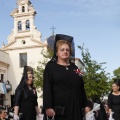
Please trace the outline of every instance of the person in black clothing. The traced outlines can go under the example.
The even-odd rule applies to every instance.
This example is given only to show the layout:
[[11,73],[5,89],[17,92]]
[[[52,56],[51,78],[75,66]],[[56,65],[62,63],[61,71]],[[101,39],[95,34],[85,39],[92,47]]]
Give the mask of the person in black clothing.
[[[31,67],[27,66],[25,66],[24,69],[23,75],[21,80],[20,83],[16,89],[15,93],[14,108],[15,114],[14,112],[15,116],[14,114],[14,120],[19,120],[17,119],[24,120],[36,120],[36,115],[38,115],[38,118],[40,114],[39,113],[38,105],[37,100],[37,94],[36,90],[33,86],[33,77],[34,79],[33,73],[33,69]],[[20,114],[20,119],[19,117]]]
[[108,118],[104,107],[102,103],[101,102],[100,100],[98,103],[99,105],[100,103],[100,109],[97,114],[96,119],[97,120],[108,120]]
[[48,62],[45,68],[44,74],[43,89],[43,106],[45,117],[45,120],[47,119],[46,117],[50,117],[55,116],[55,120],[83,120],[82,109],[83,108],[85,108],[86,113],[88,108],[87,105],[87,99],[86,94],[84,88],[84,84],[82,76],[81,76],[77,66],[69,61],[72,52],[72,48],[71,45],[73,38],[69,36],[57,34],[55,40],[54,56],[52,60]]
[[115,112],[113,114],[113,118],[116,120],[120,120],[120,80],[117,80],[117,79],[113,82],[112,87],[112,92],[109,94],[108,99],[109,115],[111,112]]

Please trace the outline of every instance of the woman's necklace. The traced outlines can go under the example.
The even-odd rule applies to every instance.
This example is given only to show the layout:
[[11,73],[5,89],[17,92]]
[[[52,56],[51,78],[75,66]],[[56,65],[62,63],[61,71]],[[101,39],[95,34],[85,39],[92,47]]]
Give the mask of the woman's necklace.
[[70,70],[69,69],[66,65],[66,70]]
[[65,64],[67,65],[60,64],[58,61],[57,63],[66,67],[64,68],[67,70],[69,70],[68,66],[71,64]]
[[32,87],[30,86],[28,86],[29,90],[32,90]]

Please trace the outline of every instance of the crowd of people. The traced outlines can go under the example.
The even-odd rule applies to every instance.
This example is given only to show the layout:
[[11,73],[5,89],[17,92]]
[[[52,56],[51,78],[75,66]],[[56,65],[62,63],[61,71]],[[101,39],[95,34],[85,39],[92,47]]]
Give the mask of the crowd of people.
[[[89,104],[90,111],[87,113],[91,113],[85,118],[89,117],[88,118],[87,120],[120,120],[120,79],[115,79],[113,82],[111,87],[112,87],[111,91],[108,96],[108,100],[107,101],[97,102],[94,101],[94,103],[91,101],[88,102]],[[99,106],[97,110],[95,109],[94,111],[93,104],[95,104],[96,103],[100,104],[100,108]],[[91,112],[92,110],[92,114]]]
[[[37,98],[37,94],[36,89],[33,85],[33,81],[34,77],[33,68],[29,66],[25,66],[23,70],[23,75],[21,80],[15,91],[14,108],[14,117],[13,115],[14,120],[36,120],[36,115],[39,120],[120,120],[120,84],[119,80],[115,80],[112,85],[112,89],[108,97],[108,101],[92,100],[88,100],[86,94],[84,87],[84,81],[82,75],[82,74],[78,68],[75,64],[71,62],[71,55],[73,55],[73,37],[65,35],[57,34],[55,38],[54,51],[54,55],[52,59],[46,64],[43,76],[43,103],[42,112],[44,115],[44,117],[42,116],[40,111],[38,107]],[[0,108],[0,120],[9,120],[9,116],[8,118],[6,118],[9,114],[9,110],[7,110],[8,108],[2,109],[4,108]]]
[[83,118],[87,120],[120,120],[120,83],[118,79],[113,82],[111,91],[108,97],[108,102],[103,103],[105,102],[99,100],[95,100],[89,101],[86,96],[83,79],[81,75],[82,75],[80,71],[75,64],[72,63],[70,58],[72,54],[72,42],[73,38],[71,36],[61,35],[57,34],[55,40],[54,51],[54,55],[52,59],[46,65],[43,77],[44,77],[43,86],[43,102],[44,116],[44,120],[46,120],[55,116],[55,120],[83,120]]
[[[109,120],[109,114],[108,101],[104,101],[100,102],[101,101],[97,101],[93,103],[93,102],[92,100],[88,100],[88,105],[90,114],[87,115],[90,115],[86,117],[85,115],[83,119],[86,120]],[[9,106],[5,105],[7,106],[0,106],[0,120],[13,120],[14,114],[14,108],[12,108],[8,105]],[[40,106],[41,115],[42,114],[44,114],[44,111],[41,110],[43,110],[43,106]],[[101,107],[99,106],[101,103]],[[97,104],[98,106],[96,109]],[[91,113],[92,110],[92,115]],[[39,119],[42,120],[44,119]],[[84,113],[83,114],[84,116]]]

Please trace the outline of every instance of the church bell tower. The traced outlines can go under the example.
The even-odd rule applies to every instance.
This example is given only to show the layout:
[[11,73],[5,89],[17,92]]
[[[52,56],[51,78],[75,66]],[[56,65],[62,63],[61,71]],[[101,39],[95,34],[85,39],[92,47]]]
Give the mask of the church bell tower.
[[[37,68],[39,61],[40,61],[44,60],[44,56],[41,54],[43,51],[44,49],[46,52],[47,48],[47,44],[41,40],[41,32],[38,31],[34,23],[36,12],[32,4],[29,0],[17,0],[17,8],[14,9],[10,14],[13,19],[13,27],[12,31],[8,37],[8,42],[7,44],[3,44],[2,48],[0,50],[4,52],[6,57],[5,58],[7,65],[5,64],[7,67],[7,78],[9,78],[5,80],[9,80],[12,85],[12,91],[7,94],[6,95],[5,104],[9,105],[12,104],[12,97],[13,96],[10,96],[15,94],[15,90],[18,85],[19,84],[22,77],[23,71],[24,66],[30,66],[34,68]],[[42,101],[40,98],[38,98],[40,102],[37,103],[40,105],[41,105]],[[39,93],[38,94],[40,97]]]
[[[32,7],[32,3],[28,0],[18,0],[17,2],[18,8],[14,9],[10,15],[13,17],[14,21],[14,27],[11,34],[8,37],[8,44],[12,42],[22,38],[26,39],[30,38],[30,40],[35,40],[39,42],[41,41],[41,36],[42,36],[40,32],[37,30],[35,25],[34,24],[34,20],[36,13],[36,12],[33,6]],[[24,40],[23,42],[25,42]]]

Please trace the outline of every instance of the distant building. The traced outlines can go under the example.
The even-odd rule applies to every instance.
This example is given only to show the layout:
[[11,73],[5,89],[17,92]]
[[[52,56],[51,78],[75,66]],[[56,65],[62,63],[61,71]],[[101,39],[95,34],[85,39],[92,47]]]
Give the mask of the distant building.
[[47,43],[51,50],[54,50],[54,45],[55,39],[55,35],[51,35],[51,36],[47,38]]
[[[6,82],[7,79],[8,81],[8,68],[10,64],[9,63],[9,54],[0,50],[0,82]],[[5,96],[3,94],[3,90],[2,92],[0,88],[0,105],[4,104],[3,103],[3,99],[5,99]],[[10,95],[9,92],[8,94]]]
[[84,63],[78,58],[75,58],[75,63],[78,68],[78,70],[79,68],[81,72],[84,72],[84,65],[85,67]]

